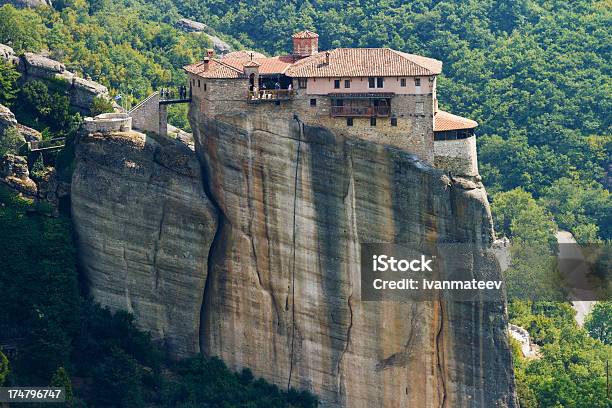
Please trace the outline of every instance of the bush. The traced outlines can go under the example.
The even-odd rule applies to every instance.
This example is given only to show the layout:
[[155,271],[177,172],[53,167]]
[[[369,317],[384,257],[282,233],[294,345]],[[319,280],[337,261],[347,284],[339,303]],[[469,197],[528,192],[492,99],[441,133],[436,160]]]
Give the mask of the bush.
[[19,154],[21,148],[25,145],[25,141],[16,128],[10,127],[5,130],[0,136],[0,156],[3,156],[8,153]]
[[0,349],[0,386],[2,386],[3,385],[6,378],[10,371],[9,361],[5,354]]
[[92,376],[92,381],[95,386],[92,390],[92,401],[94,406],[103,407],[115,407],[136,408],[144,406],[142,395],[141,385],[142,373],[140,368],[132,357],[120,348],[113,347],[108,355],[94,370]]
[[113,112],[114,110],[112,102],[105,98],[98,96],[93,99],[92,104],[90,110],[92,116],[96,116],[100,114]]
[[10,105],[10,104],[16,95],[16,83],[20,75],[12,64],[8,63],[4,59],[0,58],[0,104]]
[[603,301],[595,304],[591,312],[587,317],[585,321],[585,327],[591,336],[592,337],[599,340],[608,345],[612,345],[612,301]]
[[520,302],[514,301],[509,304],[508,309],[511,322],[528,329],[533,341],[541,346],[539,359],[527,360],[515,354],[513,356],[517,389],[521,407],[574,407],[609,408],[609,401],[606,397],[606,381],[605,364],[612,352],[612,347],[603,344],[589,337],[586,331],[578,326],[575,321],[575,313],[570,304],[563,302]]

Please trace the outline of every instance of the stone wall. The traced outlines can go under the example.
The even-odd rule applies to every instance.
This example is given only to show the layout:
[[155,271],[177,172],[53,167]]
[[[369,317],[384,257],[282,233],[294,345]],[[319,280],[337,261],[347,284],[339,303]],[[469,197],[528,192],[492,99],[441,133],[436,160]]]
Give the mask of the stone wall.
[[159,118],[160,120],[159,111],[159,106],[160,96],[157,91],[142,101],[127,113],[132,117],[132,124],[133,128],[143,131],[147,131],[155,133],[159,133]]
[[89,117],[85,118],[83,125],[85,130],[90,133],[100,132],[104,133],[115,132],[129,132],[132,128],[132,119],[128,114],[122,113],[104,113],[93,118]]
[[472,136],[464,139],[448,140],[442,140],[434,141],[434,162],[436,167],[445,169],[456,175],[473,176],[479,176],[477,160],[476,137]]
[[[196,78],[192,76],[191,81],[193,99],[192,104],[201,112],[212,118],[220,115],[224,116],[247,112],[251,114],[287,119],[292,119],[296,114],[304,123],[314,126],[323,126],[341,135],[360,138],[396,147],[415,154],[428,163],[434,163],[433,128],[433,94],[410,94],[394,96],[391,101],[391,114],[397,118],[397,126],[391,126],[391,118],[377,118],[376,126],[370,126],[370,118],[354,118],[353,126],[347,126],[346,117],[330,117],[331,99],[324,95],[308,95],[304,89],[295,90],[295,98],[277,103],[268,101],[247,103],[248,79],[225,80]],[[422,102],[424,107],[423,113],[416,114],[416,102]],[[310,99],[316,99],[316,107],[310,106]]]

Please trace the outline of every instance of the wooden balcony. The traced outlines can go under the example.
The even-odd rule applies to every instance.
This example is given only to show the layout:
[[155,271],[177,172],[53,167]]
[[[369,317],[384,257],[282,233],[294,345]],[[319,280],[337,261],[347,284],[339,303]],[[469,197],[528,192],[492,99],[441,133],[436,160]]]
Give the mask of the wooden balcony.
[[388,117],[390,114],[390,106],[331,106],[331,116],[334,117]]
[[272,90],[267,90],[249,91],[247,98],[249,102],[264,102],[269,101],[271,102],[291,99],[294,95],[294,90],[284,89],[276,89]]

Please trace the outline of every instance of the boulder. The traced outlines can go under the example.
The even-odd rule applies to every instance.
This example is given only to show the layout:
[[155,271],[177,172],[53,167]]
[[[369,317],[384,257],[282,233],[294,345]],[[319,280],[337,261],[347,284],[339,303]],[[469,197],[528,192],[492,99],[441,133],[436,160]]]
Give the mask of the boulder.
[[37,186],[35,182],[29,178],[30,174],[29,173],[27,159],[24,157],[11,154],[5,154],[0,160],[0,180],[13,189],[30,197],[37,197]]
[[55,74],[64,72],[66,69],[65,65],[50,58],[31,52],[27,52],[23,54],[24,67],[27,75],[37,76],[43,78],[54,78]]
[[114,310],[127,310],[134,314],[139,327],[146,329],[176,357],[191,356],[199,351],[199,316],[207,274],[208,252],[217,227],[217,212],[204,191],[201,168],[194,152],[179,141],[156,139],[137,132],[90,133],[79,139],[76,150],[76,165],[73,175],[71,189],[72,216],[79,249],[78,253],[90,290],[95,299]]
[[8,4],[12,5],[17,8],[25,8],[48,7],[52,6],[52,0],[0,0],[0,6],[5,5],[3,4]]
[[0,104],[0,135],[8,128],[17,126],[17,121],[14,114],[9,108],[5,106]]
[[18,65],[19,63],[19,59],[15,54],[13,49],[9,46],[4,44],[0,44],[0,59],[4,59],[5,61],[13,63],[14,65]]
[[175,26],[180,29],[186,32],[204,32],[209,30],[209,28],[206,24],[189,19],[185,18],[181,18],[176,22]]
[[207,26],[206,24],[185,18],[182,18],[176,22],[175,26],[179,29],[186,32],[202,33],[211,41],[216,52],[221,55],[226,54],[232,51],[232,47],[226,42],[214,34],[214,30]]

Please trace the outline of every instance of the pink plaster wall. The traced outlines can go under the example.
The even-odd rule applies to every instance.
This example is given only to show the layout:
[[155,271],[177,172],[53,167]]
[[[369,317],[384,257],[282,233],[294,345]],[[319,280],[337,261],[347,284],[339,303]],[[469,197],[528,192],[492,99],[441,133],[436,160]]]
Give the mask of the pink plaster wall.
[[[392,92],[396,94],[424,94],[435,93],[435,77],[429,77],[425,76],[421,77],[421,87],[415,87],[414,77],[406,77],[406,87],[401,87],[401,77],[384,77],[384,88],[368,88],[368,77],[338,78],[308,78],[307,85],[307,94],[314,94],[318,95],[332,93],[352,93],[375,92]],[[340,79],[340,89],[334,88],[334,79]],[[351,79],[351,84],[350,88],[345,88],[344,83],[345,79]],[[432,83],[428,78],[433,78]]]

